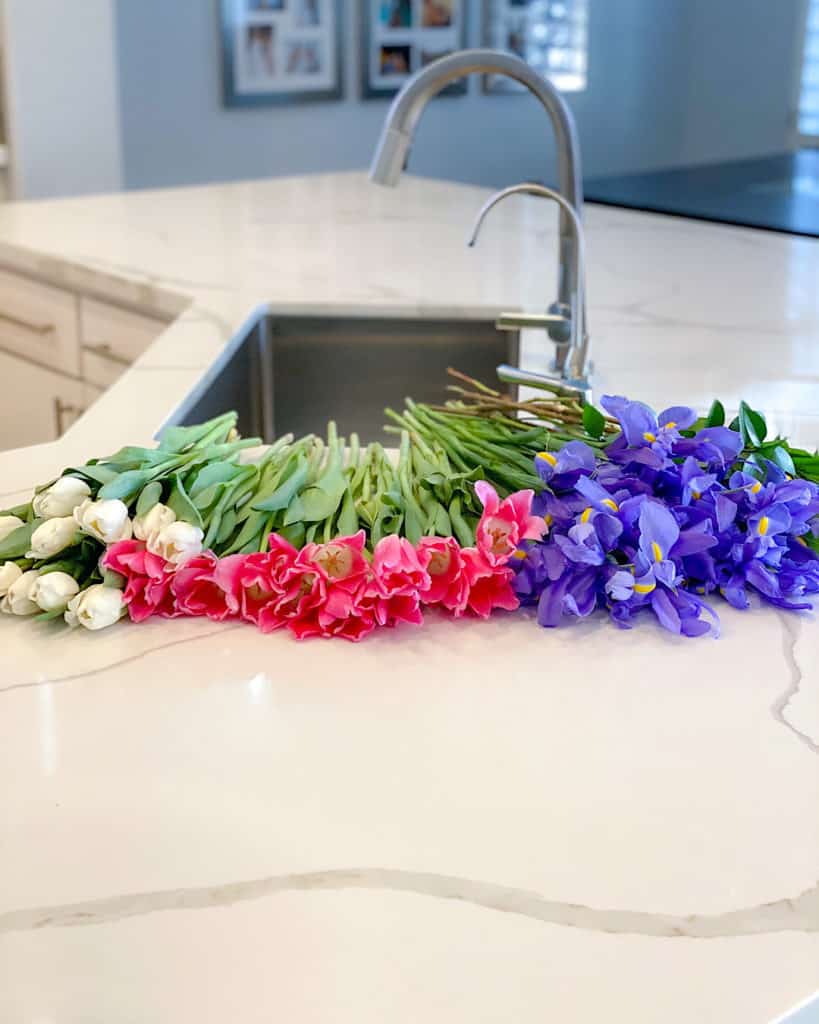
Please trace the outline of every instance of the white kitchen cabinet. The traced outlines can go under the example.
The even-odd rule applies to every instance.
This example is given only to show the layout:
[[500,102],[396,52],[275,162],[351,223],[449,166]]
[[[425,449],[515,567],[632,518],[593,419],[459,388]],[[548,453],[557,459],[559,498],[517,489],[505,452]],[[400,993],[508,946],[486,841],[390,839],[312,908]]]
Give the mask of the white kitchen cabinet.
[[2,268],[0,272],[0,349],[74,376],[79,375],[80,359],[78,324],[78,299],[74,293]]
[[80,300],[80,322],[81,372],[84,379],[100,388],[107,388],[136,360],[162,331],[167,323],[163,320],[131,311],[91,298],[83,296]]
[[0,451],[53,441],[73,423],[82,412],[87,398],[86,387],[82,381],[47,369],[20,357],[0,351]]

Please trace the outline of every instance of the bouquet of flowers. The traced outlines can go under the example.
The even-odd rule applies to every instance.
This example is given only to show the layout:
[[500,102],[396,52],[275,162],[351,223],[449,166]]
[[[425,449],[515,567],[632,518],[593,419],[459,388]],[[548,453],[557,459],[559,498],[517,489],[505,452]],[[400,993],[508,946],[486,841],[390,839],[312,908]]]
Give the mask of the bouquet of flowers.
[[538,622],[549,627],[605,609],[617,625],[629,627],[641,612],[653,613],[664,627],[688,637],[717,631],[708,595],[720,595],[738,608],[748,607],[750,593],[787,610],[810,608],[807,596],[819,592],[819,458],[768,435],[763,417],[743,404],[731,425],[718,401],[704,419],[682,406],[657,415],[646,405],[612,396],[602,399],[603,412],[555,389],[549,396],[520,403],[458,373],[457,398],[441,408],[408,401],[402,413],[386,410],[400,441],[396,459],[380,445],[340,437],[331,422],[325,438],[284,436],[268,447],[238,436],[233,412],[197,426],[169,428],[156,448],[130,447],[72,468],[37,490],[29,503],[0,512],[0,611],[100,630],[126,615],[136,623],[157,615],[244,619],[264,631],[286,629],[299,639],[318,636],[360,640],[377,628],[422,622],[425,607],[456,617],[536,605]]

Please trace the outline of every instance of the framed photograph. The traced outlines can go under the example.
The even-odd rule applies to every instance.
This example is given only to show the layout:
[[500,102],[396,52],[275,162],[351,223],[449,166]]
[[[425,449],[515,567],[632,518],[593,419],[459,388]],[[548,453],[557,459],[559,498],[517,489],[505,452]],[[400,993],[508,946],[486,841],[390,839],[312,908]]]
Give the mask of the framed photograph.
[[[515,54],[530,64],[532,68],[562,91],[579,91],[586,88],[588,0],[484,0],[483,45]],[[486,75],[482,84],[486,92],[520,92],[525,88],[506,76]]]
[[224,98],[226,106],[244,106],[296,101],[314,101],[340,99],[342,93],[340,2],[336,0],[221,0]]
[[[360,0],[362,25],[362,93],[365,98],[385,97],[397,92],[410,75],[437,59],[465,46],[465,22],[466,0]],[[466,80],[461,80],[444,89],[443,94],[463,94],[466,90]]]

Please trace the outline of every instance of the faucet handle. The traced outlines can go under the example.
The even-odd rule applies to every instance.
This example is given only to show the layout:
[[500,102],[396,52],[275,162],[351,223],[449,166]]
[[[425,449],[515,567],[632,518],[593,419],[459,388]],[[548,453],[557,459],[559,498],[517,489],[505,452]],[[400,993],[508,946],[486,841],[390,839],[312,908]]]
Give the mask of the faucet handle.
[[568,380],[564,377],[559,375],[541,374],[519,369],[510,365],[502,364],[495,369],[500,381],[520,386],[525,386],[548,391],[557,396],[572,398],[583,404],[589,399],[591,389],[588,381],[584,379],[578,380]]
[[571,323],[570,318],[557,314],[515,313],[501,313],[496,322],[497,330],[512,331],[529,328],[546,329],[554,325],[567,325]]

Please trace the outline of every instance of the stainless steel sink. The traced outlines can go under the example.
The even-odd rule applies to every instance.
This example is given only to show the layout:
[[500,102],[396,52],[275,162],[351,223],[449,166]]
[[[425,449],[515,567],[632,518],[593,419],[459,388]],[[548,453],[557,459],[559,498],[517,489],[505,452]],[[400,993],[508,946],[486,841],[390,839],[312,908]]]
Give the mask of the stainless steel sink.
[[325,432],[327,421],[334,418],[342,435],[356,430],[363,441],[383,439],[384,406],[402,407],[405,395],[424,402],[443,402],[447,397],[447,367],[453,367],[494,385],[496,367],[503,363],[518,364],[519,333],[496,330],[494,319],[413,318],[395,317],[316,317],[268,314],[260,318],[243,337],[237,339],[182,406],[172,421],[184,424],[199,422],[232,408],[239,413],[239,430],[246,436],[259,435],[267,442],[288,431],[298,435]]

